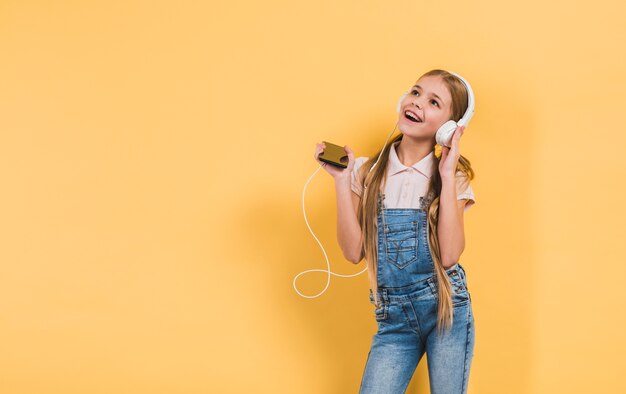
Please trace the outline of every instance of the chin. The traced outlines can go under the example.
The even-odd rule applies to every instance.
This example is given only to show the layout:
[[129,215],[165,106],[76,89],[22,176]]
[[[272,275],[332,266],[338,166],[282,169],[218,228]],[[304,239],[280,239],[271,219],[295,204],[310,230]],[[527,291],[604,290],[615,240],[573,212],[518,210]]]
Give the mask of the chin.
[[412,127],[412,126],[405,123],[401,123],[398,127],[398,130],[403,134],[413,136],[417,136],[418,132],[415,127]]
[[434,140],[435,137],[433,132],[426,132],[410,126],[408,125],[400,125],[398,128],[401,133],[407,136],[419,139],[423,139]]

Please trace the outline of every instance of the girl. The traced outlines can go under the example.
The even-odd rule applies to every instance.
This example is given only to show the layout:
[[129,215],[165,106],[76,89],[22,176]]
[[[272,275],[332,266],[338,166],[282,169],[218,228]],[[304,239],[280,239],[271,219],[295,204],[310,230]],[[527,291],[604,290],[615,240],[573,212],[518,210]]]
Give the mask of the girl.
[[[345,145],[349,161],[347,169],[327,165],[316,157],[326,148],[324,144],[316,144],[315,158],[334,179],[337,197],[338,241],[345,257],[355,264],[366,258],[370,285],[369,298],[376,308],[374,312],[378,330],[372,340],[361,382],[360,393],[404,393],[423,354],[427,354],[430,387],[433,394],[466,393],[474,345],[474,320],[465,271],[458,260],[464,248],[463,214],[476,202],[469,182],[475,176],[469,161],[460,154],[459,142],[464,130],[464,125],[456,128],[449,147],[436,145],[436,131],[448,120],[460,120],[468,108],[468,90],[457,76],[444,70],[431,70],[420,77],[407,96],[399,102],[399,134],[372,157],[360,157],[355,160],[353,151]],[[373,167],[378,157],[380,162]]]

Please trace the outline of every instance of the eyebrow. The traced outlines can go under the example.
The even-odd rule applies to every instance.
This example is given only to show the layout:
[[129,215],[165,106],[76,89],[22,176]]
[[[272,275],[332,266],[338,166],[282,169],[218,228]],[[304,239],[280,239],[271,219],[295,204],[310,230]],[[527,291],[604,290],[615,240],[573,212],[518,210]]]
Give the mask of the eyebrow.
[[[432,93],[430,94],[440,100],[444,105],[445,103],[445,101],[440,97],[436,94],[434,93]],[[416,87],[422,90],[424,89],[419,85],[415,84],[417,85],[413,85],[413,87]]]

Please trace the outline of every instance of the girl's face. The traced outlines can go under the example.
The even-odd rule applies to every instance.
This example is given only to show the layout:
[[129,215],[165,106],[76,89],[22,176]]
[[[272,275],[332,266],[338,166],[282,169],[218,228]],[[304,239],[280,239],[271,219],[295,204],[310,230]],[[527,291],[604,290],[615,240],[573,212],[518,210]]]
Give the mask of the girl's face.
[[[409,93],[401,102],[398,127],[403,134],[413,137],[420,137],[434,140],[436,131],[447,121],[451,119],[452,109],[451,95],[441,77],[437,76],[426,76],[419,79],[414,86],[410,89]],[[409,110],[419,117],[420,122],[415,122],[408,118],[406,114]]]

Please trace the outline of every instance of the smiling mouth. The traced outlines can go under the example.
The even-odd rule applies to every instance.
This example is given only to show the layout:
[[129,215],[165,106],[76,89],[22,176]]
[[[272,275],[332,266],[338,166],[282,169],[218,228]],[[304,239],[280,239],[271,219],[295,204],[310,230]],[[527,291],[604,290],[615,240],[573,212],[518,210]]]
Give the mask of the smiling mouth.
[[409,112],[405,111],[404,116],[407,120],[413,123],[421,123],[422,121]]

